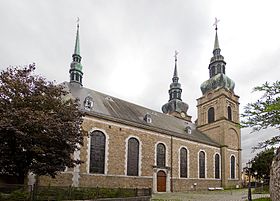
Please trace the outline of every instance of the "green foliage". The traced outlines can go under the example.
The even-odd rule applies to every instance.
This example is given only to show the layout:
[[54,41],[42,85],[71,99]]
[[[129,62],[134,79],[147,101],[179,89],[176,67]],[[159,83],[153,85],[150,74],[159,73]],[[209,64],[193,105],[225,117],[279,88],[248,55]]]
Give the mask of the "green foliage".
[[[241,115],[243,118],[241,125],[244,127],[251,127],[253,132],[257,131],[271,127],[273,128],[280,129],[280,81],[277,81],[271,84],[267,82],[261,86],[255,87],[252,91],[258,91],[263,92],[263,96],[259,100],[254,103],[250,103],[245,106],[245,112]],[[280,135],[279,135],[260,143],[256,148],[262,148],[266,147],[270,145],[274,145],[280,142]]]
[[41,76],[34,75],[35,64],[22,68],[8,68],[0,73],[0,112],[1,116],[0,123],[0,174],[4,174],[16,176],[20,183],[29,171],[39,175],[48,175],[54,177],[58,171],[63,171],[66,167],[72,167],[76,164],[79,164],[81,161],[73,159],[70,154],[77,150],[82,143],[83,135],[81,130],[82,114],[78,109],[78,101],[64,98],[69,94],[61,85],[56,85],[52,82],[48,82]]
[[136,196],[136,191],[133,189],[110,188],[96,188],[84,187],[80,188],[68,187],[52,187],[48,186],[50,187],[38,187],[36,194],[36,200],[48,200],[52,199],[59,200],[66,200],[64,199],[73,200],[83,200],[88,199],[107,198],[117,198],[132,197]]
[[253,201],[270,201],[272,200],[268,197],[266,198],[261,198],[253,199]]
[[10,194],[4,194],[0,193],[0,200],[3,201],[24,201],[29,200],[30,196],[29,192],[21,190],[18,190],[14,191]]
[[266,149],[262,151],[255,156],[252,161],[252,173],[257,172],[257,175],[252,174],[258,179],[269,179],[270,173],[271,164],[273,160],[275,154],[274,153],[274,148],[269,148],[271,149]]
[[252,193],[257,194],[269,194],[270,193],[269,190],[269,185],[266,185],[258,187],[252,191]]

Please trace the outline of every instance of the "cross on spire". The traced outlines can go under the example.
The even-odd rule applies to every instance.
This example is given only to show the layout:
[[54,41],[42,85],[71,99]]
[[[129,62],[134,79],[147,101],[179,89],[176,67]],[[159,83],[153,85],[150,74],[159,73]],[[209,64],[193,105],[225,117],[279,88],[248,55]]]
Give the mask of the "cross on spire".
[[174,53],[175,61],[175,65],[173,77],[173,82],[178,82],[179,77],[178,79],[177,66],[177,56],[179,53],[176,49],[175,51],[175,55]]
[[175,56],[174,54],[175,60],[176,62],[177,60],[177,56],[179,53],[176,49],[175,52]]
[[79,29],[79,25],[80,19],[81,18],[77,17],[77,22],[76,20],[77,26]]
[[220,21],[221,20],[218,20],[215,16],[215,21],[213,25],[214,27],[215,25],[215,30],[219,29],[217,27],[217,26]]

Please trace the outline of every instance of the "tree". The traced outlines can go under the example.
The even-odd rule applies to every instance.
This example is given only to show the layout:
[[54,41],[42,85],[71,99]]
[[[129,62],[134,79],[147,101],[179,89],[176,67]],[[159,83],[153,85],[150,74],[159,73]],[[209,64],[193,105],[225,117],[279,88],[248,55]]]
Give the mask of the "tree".
[[78,100],[67,99],[67,93],[61,85],[56,85],[52,82],[48,82],[45,78],[34,74],[35,63],[24,68],[10,67],[0,73],[0,157],[0,174],[17,177],[18,182],[22,183],[28,172],[32,172],[38,175],[46,175],[54,177],[59,171],[63,171],[67,167],[72,167],[76,164],[80,164],[82,162],[73,158],[71,154],[81,146],[83,141],[83,131],[81,130],[82,114],[78,109]]
[[[255,87],[252,91],[259,91],[264,93],[260,99],[254,103],[250,103],[245,106],[245,111],[241,116],[244,118],[241,124],[244,127],[249,127],[253,128],[252,132],[257,131],[271,127],[280,130],[280,81],[277,81],[271,84],[267,82],[261,86]],[[280,142],[280,134],[274,137],[258,144],[255,148],[263,148],[277,144]]]
[[260,179],[261,178],[265,179],[269,179],[270,175],[270,170],[271,164],[275,155],[274,152],[275,149],[273,148],[269,148],[271,149],[266,149],[262,151],[255,156],[252,161],[252,172],[257,172],[256,178]]

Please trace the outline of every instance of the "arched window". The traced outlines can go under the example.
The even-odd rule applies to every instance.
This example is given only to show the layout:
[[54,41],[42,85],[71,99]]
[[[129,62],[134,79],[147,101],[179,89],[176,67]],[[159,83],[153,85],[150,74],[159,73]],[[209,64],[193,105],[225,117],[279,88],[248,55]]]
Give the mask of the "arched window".
[[218,179],[220,178],[220,158],[219,154],[216,154],[215,157],[215,161],[214,162],[215,166],[214,170],[215,168],[215,178]]
[[106,138],[104,134],[100,131],[93,131],[90,136],[90,173],[95,173],[104,174],[105,160],[105,144]]
[[187,170],[188,166],[187,159],[187,149],[185,148],[181,148],[180,153],[180,177],[188,178],[186,177],[188,177],[187,172],[188,174]]
[[230,170],[231,176],[230,177],[231,179],[235,179],[235,156],[232,155],[230,159]]
[[166,156],[166,149],[164,144],[160,143],[157,146],[157,166],[160,167],[165,167],[166,161],[165,162],[166,158],[165,160]]
[[227,107],[228,115],[228,120],[232,121],[232,110],[230,106]]
[[127,162],[127,175],[132,176],[138,176],[139,164],[139,141],[135,138],[130,138],[128,141],[128,145]]
[[199,178],[205,178],[205,153],[202,151],[200,151],[199,154]]
[[211,123],[215,121],[215,112],[213,107],[212,107],[208,109],[208,123]]

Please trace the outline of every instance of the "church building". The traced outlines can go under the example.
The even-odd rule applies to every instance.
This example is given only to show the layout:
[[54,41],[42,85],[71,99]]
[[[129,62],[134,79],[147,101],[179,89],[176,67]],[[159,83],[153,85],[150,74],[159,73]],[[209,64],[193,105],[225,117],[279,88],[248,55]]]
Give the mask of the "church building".
[[79,35],[79,26],[78,24],[74,52],[69,72],[71,81],[62,83],[70,93],[71,98],[78,98],[80,102],[80,108],[85,114],[82,126],[87,133],[84,139],[84,145],[72,156],[85,162],[73,168],[67,168],[54,179],[44,176],[39,178],[39,185],[87,187],[130,188],[151,188],[153,192],[174,192],[201,189],[206,189],[210,187],[235,187],[241,183],[241,149],[239,121],[239,97],[234,92],[234,82],[226,74],[226,62],[221,54],[216,25],[213,55],[208,66],[210,78],[201,84],[202,96],[197,98],[197,120],[193,121],[188,114],[188,104],[181,99],[182,90],[177,69],[177,59],[176,54],[174,71],[169,90],[169,101],[162,106],[162,112],[155,111],[88,88],[83,85],[83,70],[81,62]]

